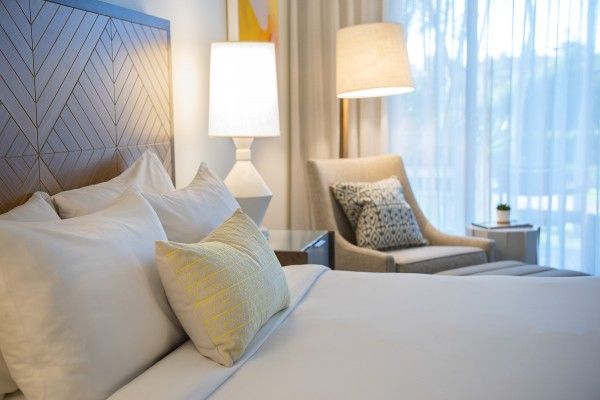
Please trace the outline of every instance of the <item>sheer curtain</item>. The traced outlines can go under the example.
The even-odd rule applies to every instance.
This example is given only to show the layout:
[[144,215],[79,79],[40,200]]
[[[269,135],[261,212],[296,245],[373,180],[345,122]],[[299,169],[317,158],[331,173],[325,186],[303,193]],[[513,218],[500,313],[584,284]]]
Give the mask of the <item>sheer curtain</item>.
[[461,232],[470,221],[492,219],[496,203],[503,201],[510,202],[515,217],[541,226],[540,263],[562,268],[569,268],[600,275],[600,38],[598,0],[388,0],[388,19],[405,24],[409,51],[416,85],[415,93],[392,98],[388,101],[389,139],[390,152],[403,154],[416,195],[427,214],[443,230]]

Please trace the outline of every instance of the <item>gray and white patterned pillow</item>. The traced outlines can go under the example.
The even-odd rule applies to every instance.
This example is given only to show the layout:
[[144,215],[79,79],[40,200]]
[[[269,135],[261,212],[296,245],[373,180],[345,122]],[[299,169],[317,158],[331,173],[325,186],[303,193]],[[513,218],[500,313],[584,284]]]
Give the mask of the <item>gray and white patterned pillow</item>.
[[334,196],[344,211],[354,231],[358,246],[380,250],[420,246],[428,244],[427,240],[423,237],[413,212],[404,197],[401,184],[395,176],[379,181],[370,183],[364,182],[355,182],[335,183],[331,188]]

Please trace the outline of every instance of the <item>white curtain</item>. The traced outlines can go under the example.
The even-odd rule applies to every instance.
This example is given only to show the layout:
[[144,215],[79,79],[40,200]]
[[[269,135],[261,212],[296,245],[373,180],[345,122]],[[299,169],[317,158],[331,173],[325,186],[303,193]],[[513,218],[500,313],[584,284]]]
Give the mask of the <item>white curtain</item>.
[[497,202],[509,202],[517,219],[541,226],[540,263],[556,267],[574,269],[600,275],[600,38],[598,0],[389,0],[387,19],[405,24],[416,89],[412,94],[394,97],[388,101],[389,135],[390,151],[404,156],[414,190],[429,218],[446,231],[463,232],[466,224],[476,220],[491,220]]
[[[357,24],[382,21],[384,16],[384,0],[293,0],[289,2],[290,18],[290,152],[291,156],[290,197],[290,225],[292,229],[309,228],[309,211],[305,177],[306,161],[313,158],[337,158],[339,153],[339,101],[336,97],[335,82],[335,52],[337,30],[341,27]],[[382,99],[351,100],[350,110],[349,153],[351,157],[379,154],[387,148],[387,129],[385,129],[385,114],[387,110]]]

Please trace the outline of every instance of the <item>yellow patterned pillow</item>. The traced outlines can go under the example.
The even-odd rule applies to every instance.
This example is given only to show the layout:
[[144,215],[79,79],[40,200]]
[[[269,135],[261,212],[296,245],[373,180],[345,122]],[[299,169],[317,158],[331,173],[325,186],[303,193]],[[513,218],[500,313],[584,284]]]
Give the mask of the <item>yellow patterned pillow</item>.
[[241,356],[256,333],[268,320],[271,316],[289,305],[289,289],[281,266],[265,238],[248,216],[239,210],[224,223],[198,244],[182,244],[170,242],[156,242],[156,259],[159,273],[172,308],[200,353],[225,366],[231,366]]

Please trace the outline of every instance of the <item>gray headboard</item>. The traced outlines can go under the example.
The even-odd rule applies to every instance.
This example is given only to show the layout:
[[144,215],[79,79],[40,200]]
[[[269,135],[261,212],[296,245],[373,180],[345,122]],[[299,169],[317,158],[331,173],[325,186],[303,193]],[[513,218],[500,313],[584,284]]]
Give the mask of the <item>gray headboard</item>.
[[106,180],[118,175],[146,149],[153,149],[173,176],[174,172],[169,21],[94,0],[1,0],[0,5],[0,213],[25,201],[32,192],[41,190],[53,193]]

